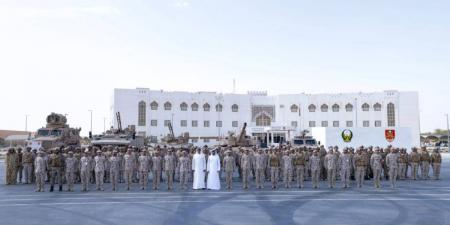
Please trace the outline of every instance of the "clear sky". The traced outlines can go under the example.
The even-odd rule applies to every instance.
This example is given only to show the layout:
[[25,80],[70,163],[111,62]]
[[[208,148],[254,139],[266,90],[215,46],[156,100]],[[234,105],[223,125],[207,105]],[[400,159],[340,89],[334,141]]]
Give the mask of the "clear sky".
[[103,118],[110,120],[109,110],[113,88],[147,87],[151,89],[232,92],[232,78],[236,78],[237,92],[244,93],[249,90],[266,90],[271,94],[294,93],[313,93],[368,92],[394,89],[402,91],[418,91],[420,96],[421,126],[423,132],[446,127],[445,113],[450,112],[450,1],[385,0],[369,1],[352,0],[338,1],[295,0],[291,1],[231,0],[129,0],[125,1],[103,0],[38,0],[11,1],[0,0],[0,94],[1,98],[0,129],[25,129],[25,115],[30,114],[28,128],[33,131],[44,125],[46,115],[51,112],[67,113],[69,122],[72,126],[82,127],[84,136],[89,129],[89,109],[93,109],[94,133],[103,132]]

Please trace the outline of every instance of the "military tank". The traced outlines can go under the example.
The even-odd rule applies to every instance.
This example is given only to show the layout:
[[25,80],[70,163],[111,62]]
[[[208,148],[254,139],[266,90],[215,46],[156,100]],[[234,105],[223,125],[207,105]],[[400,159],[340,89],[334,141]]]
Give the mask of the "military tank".
[[67,123],[67,119],[65,115],[60,114],[52,112],[51,114],[47,116],[46,121],[47,122],[46,126],[37,130],[35,137],[27,141],[27,147],[31,147],[33,149],[38,149],[42,148],[45,150],[47,150],[58,147],[69,147],[67,146],[79,147],[81,138],[80,135],[81,128],[71,128]]
[[252,147],[256,145],[256,140],[246,134],[246,131],[247,123],[244,123],[244,124],[239,135],[237,135],[233,132],[229,132],[228,136],[221,140],[220,141],[220,145],[224,147]]
[[116,112],[117,126],[117,130],[112,127],[107,131],[102,134],[94,135],[90,134],[90,138],[91,140],[90,145],[98,147],[109,146],[127,146],[144,147],[144,137],[142,136],[136,135],[136,130],[134,125],[130,125],[124,129],[122,129],[121,121],[120,112]]
[[188,132],[186,132],[181,135],[177,137],[176,137],[174,133],[172,124],[169,122],[168,124],[169,132],[166,136],[162,138],[160,143],[158,144],[161,145],[179,148],[182,147],[187,148],[192,146],[193,145],[189,143],[189,140],[190,136]]

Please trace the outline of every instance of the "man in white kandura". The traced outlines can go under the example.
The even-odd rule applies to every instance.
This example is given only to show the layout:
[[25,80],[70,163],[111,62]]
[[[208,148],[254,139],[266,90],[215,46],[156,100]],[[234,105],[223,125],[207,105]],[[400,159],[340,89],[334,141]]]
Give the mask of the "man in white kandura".
[[205,156],[201,153],[201,149],[199,148],[198,148],[196,153],[193,157],[192,161],[193,179],[193,188],[194,190],[203,189],[205,188],[205,179],[206,165],[206,161]]
[[208,174],[207,179],[207,189],[212,190],[220,190],[220,180],[219,176],[220,168],[220,161],[219,157],[216,152],[218,150],[214,149],[212,152],[212,155],[208,156],[207,169]]

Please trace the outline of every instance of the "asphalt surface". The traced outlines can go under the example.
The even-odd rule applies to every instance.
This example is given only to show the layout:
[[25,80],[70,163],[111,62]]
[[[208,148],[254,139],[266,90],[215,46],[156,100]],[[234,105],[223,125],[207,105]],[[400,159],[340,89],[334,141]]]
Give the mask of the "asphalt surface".
[[450,155],[444,155],[441,180],[415,181],[399,181],[397,190],[390,189],[387,181],[383,181],[383,189],[379,190],[373,189],[371,181],[366,181],[364,189],[353,188],[346,190],[339,188],[330,191],[323,182],[319,190],[311,190],[311,182],[307,181],[305,190],[294,189],[271,191],[267,182],[265,190],[256,190],[242,191],[240,182],[235,182],[233,191],[164,191],[140,191],[135,183],[133,191],[125,192],[122,183],[120,192],[110,192],[109,183],[105,185],[107,191],[101,192],[93,191],[86,193],[79,192],[80,187],[76,185],[76,192],[50,192],[38,193],[34,192],[35,185],[24,185],[8,186],[4,185],[5,165],[0,161],[0,225],[61,225],[65,224],[110,225],[163,224],[169,225],[196,224],[214,225],[225,224],[278,224],[282,225],[291,224],[338,225],[365,224],[388,225],[410,224],[431,225],[450,224],[450,165]]

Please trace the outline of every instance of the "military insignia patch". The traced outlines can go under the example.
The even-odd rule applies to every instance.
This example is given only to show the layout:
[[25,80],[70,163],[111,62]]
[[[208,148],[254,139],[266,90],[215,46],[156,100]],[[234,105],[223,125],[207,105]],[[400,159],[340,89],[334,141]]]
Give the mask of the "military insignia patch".
[[385,137],[388,142],[393,142],[395,140],[396,134],[395,130],[385,130]]
[[352,138],[353,138],[353,134],[351,130],[347,129],[343,131],[341,135],[344,141],[344,142],[348,143],[351,142]]

